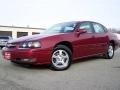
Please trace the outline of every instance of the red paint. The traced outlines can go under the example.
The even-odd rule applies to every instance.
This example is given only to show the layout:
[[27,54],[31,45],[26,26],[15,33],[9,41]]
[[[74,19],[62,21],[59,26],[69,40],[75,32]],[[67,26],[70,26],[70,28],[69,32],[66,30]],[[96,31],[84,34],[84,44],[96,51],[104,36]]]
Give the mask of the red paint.
[[[51,62],[51,56],[54,49],[56,45],[57,45],[62,42],[67,42],[73,46],[69,49],[73,50],[73,60],[84,57],[93,56],[99,54],[103,54],[105,53],[109,42],[112,41],[114,42],[115,46],[116,49],[117,47],[117,39],[113,34],[109,32],[101,33],[85,33],[85,31],[81,32],[77,32],[78,28],[77,26],[73,32],[63,33],[48,35],[40,35],[28,36],[20,38],[19,38],[15,40],[10,41],[9,43],[14,43],[16,46],[16,48],[4,48],[3,51],[3,55],[5,58],[6,59],[11,60],[15,60],[19,62],[26,62],[21,60],[22,59],[33,59],[33,62],[30,63],[37,64],[50,64]],[[41,44],[41,48],[21,49],[19,49],[19,46],[21,42],[27,42],[29,41],[39,41]],[[78,26],[78,24],[83,23],[81,22],[76,22]],[[31,62],[27,61],[25,61],[29,63]]]

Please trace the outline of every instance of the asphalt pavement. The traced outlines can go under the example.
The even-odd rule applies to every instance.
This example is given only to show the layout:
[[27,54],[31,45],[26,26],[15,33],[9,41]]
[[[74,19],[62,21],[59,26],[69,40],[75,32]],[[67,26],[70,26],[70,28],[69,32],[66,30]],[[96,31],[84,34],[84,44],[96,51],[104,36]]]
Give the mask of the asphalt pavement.
[[47,66],[42,65],[38,66],[34,66],[30,67],[28,66],[24,66],[13,64],[9,61],[4,60],[0,53],[0,90],[120,90],[120,49],[116,51],[115,54],[114,58],[110,60],[103,59],[102,57],[96,57],[81,59],[77,62],[73,63],[69,69],[64,71],[53,71]]

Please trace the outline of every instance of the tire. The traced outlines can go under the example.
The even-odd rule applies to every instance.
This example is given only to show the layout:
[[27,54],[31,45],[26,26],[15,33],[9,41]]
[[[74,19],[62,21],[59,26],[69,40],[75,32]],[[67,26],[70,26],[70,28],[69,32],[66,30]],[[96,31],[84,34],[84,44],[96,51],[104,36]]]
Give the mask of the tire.
[[72,53],[70,49],[66,46],[62,45],[58,45],[55,49],[54,47],[54,50],[52,54],[51,61],[51,65],[52,69],[59,71],[65,70],[69,68],[71,64],[72,58]]
[[112,43],[111,42],[108,46],[107,50],[104,56],[105,56],[105,59],[112,59],[114,55],[114,48]]

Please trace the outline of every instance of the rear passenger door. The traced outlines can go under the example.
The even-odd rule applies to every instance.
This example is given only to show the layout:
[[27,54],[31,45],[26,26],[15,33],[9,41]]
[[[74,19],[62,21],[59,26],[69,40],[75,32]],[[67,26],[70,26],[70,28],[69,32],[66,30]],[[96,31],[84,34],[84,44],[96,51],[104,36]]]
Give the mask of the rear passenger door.
[[98,23],[92,23],[95,33],[94,36],[95,37],[94,40],[96,44],[95,49],[96,47],[96,53],[101,53],[105,52],[105,51],[107,47],[108,39],[107,32],[106,28],[102,25]]

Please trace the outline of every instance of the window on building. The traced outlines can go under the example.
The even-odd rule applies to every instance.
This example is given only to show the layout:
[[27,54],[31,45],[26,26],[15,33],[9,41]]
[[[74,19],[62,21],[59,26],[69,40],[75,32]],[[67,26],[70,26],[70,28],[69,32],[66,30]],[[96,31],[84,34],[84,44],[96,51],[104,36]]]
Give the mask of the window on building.
[[32,32],[32,35],[39,34],[41,33],[36,32]]
[[12,31],[0,31],[0,36],[12,36]]
[[27,36],[28,34],[28,32],[17,32],[17,36],[18,38],[23,36]]

